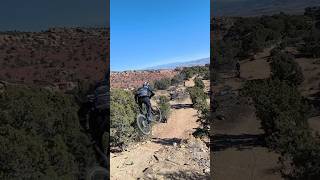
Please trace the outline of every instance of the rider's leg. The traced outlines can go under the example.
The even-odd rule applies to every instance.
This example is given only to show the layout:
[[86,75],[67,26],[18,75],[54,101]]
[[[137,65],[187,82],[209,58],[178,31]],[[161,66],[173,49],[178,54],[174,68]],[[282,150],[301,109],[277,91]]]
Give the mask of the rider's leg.
[[145,104],[147,108],[147,118],[150,123],[151,119],[151,105],[150,98],[149,97],[145,97],[144,96],[143,101]]
[[142,108],[144,107],[142,107],[143,103],[142,99],[140,96],[138,99],[138,104],[140,109],[139,109],[141,114],[143,114]]

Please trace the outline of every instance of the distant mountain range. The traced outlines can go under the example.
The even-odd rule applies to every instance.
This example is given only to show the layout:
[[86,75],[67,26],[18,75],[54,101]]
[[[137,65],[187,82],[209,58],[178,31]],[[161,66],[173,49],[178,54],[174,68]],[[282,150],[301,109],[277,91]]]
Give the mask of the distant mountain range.
[[210,58],[204,58],[202,59],[196,60],[185,62],[180,62],[172,63],[161,65],[151,67],[144,69],[147,70],[152,70],[169,69],[174,69],[178,67],[187,67],[196,66],[200,66],[208,64],[210,64]]
[[279,12],[283,12],[292,14],[303,13],[305,8],[313,6],[320,6],[320,0],[211,0],[211,14],[214,16],[254,16],[265,15],[278,14]]

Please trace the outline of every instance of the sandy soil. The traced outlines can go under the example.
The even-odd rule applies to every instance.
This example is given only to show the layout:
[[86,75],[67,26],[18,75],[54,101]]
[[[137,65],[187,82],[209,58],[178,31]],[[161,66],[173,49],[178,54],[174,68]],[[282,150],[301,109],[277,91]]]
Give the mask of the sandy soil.
[[300,88],[300,90],[304,96],[311,96],[316,93],[320,91],[320,64],[316,64],[317,61],[318,63],[320,59],[311,59],[301,58],[297,58],[296,60],[302,69],[305,80],[304,81],[301,85]]
[[184,108],[183,106],[187,107],[192,105],[191,99],[187,99],[183,101],[178,103],[174,102],[170,104],[174,105],[178,105],[177,109],[175,109],[171,112],[170,117],[167,123],[158,124],[154,127],[153,128],[153,136],[159,138],[175,138],[186,139],[195,130],[192,128],[196,128],[200,125],[197,121],[197,112],[195,109],[189,108]]
[[252,61],[248,60],[243,61],[239,64],[241,64],[241,77],[247,80],[258,79],[264,79],[269,77],[270,75],[270,66],[268,60],[268,58],[270,55],[271,48],[268,48],[263,51],[264,52],[259,53],[255,56],[255,60]]
[[268,149],[259,144],[259,138],[263,132],[260,128],[259,120],[257,120],[253,108],[250,111],[238,114],[238,119],[231,122],[220,122],[216,123],[214,130],[216,134],[215,137],[215,147],[213,158],[213,179],[218,180],[232,180],[236,179],[241,180],[246,180],[250,179],[255,180],[261,179],[270,180],[274,180],[281,179],[280,175],[275,172],[277,165],[277,161],[278,155],[268,151]]

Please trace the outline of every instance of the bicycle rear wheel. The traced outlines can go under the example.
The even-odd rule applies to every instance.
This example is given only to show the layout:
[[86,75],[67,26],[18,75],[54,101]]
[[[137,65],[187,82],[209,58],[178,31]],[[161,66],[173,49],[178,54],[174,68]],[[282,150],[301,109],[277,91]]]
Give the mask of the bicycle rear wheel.
[[159,122],[163,121],[162,120],[162,116],[161,111],[159,108],[160,107],[154,106],[152,106],[152,114],[153,116],[152,121]]
[[147,135],[151,133],[151,124],[148,123],[146,118],[145,115],[139,114],[137,117],[137,123],[138,127],[143,134]]

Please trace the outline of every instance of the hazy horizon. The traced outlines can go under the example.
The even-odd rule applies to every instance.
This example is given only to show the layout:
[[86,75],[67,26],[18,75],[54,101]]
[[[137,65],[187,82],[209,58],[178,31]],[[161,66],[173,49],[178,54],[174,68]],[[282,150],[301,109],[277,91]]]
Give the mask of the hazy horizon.
[[211,0],[211,16],[253,16],[268,15],[277,14],[283,12],[290,14],[296,14],[303,13],[306,7],[315,6],[320,6],[320,0]]
[[0,20],[1,24],[0,31],[10,31],[33,32],[45,31],[49,28],[56,27],[64,27],[68,28],[77,27],[110,27],[109,14],[110,11],[109,0],[93,0],[89,1],[85,0],[70,0],[66,1],[62,0],[49,1],[35,0],[24,1],[14,0],[4,0],[0,7]]
[[[201,60],[208,59],[209,59],[210,62],[210,57],[202,57],[204,58],[195,59],[191,59],[179,61],[173,61],[165,63],[156,64],[149,66],[138,68],[129,69],[117,70],[113,70],[111,69],[112,72],[116,72],[133,71],[137,71],[150,70],[150,68],[154,68],[159,66],[163,66],[175,64],[179,64],[188,63]],[[160,70],[158,69],[153,69],[156,70]]]

